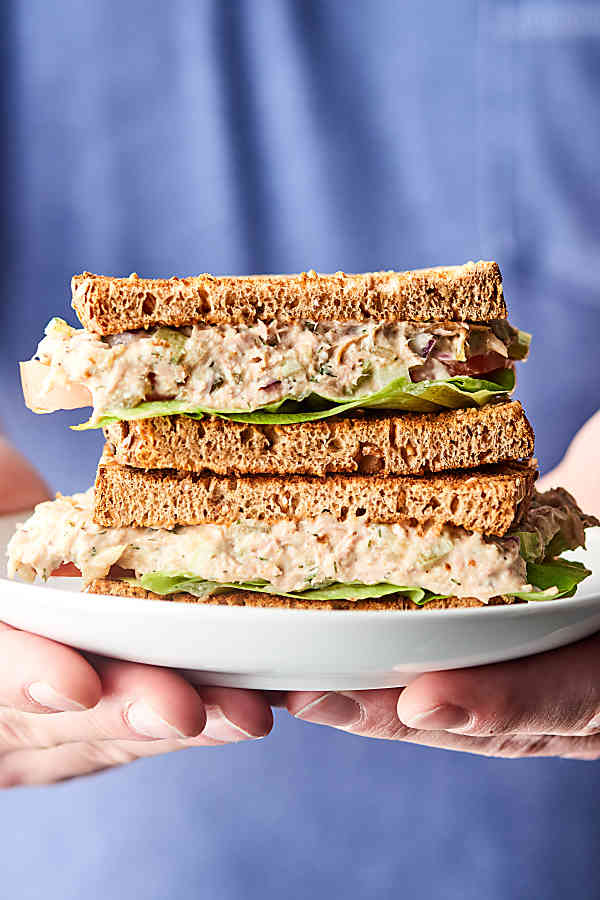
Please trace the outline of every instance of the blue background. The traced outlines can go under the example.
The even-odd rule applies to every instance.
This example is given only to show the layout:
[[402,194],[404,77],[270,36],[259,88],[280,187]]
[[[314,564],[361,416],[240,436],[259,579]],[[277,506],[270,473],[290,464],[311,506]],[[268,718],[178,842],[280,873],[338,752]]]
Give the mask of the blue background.
[[[520,371],[519,394],[537,431],[539,460],[546,469],[559,459],[572,433],[598,406],[600,142],[600,10],[595,3],[379,2],[364,0],[255,0],[251,2],[118,0],[5,0],[1,7],[3,144],[2,155],[0,411],[4,428],[58,489],[68,492],[90,484],[100,448],[99,435],[69,433],[75,413],[36,418],[23,409],[14,362],[31,355],[49,316],[68,313],[70,274],[86,269],[109,274],[171,274],[397,268],[495,258],[501,263],[512,321],[535,334],[532,358]],[[0,794],[1,895],[22,898],[217,898],[326,897],[563,898],[576,888],[580,898],[600,896],[597,876],[599,767],[569,761],[497,761],[356,738],[294,721],[279,713],[274,734],[262,743],[183,753],[51,788]]]

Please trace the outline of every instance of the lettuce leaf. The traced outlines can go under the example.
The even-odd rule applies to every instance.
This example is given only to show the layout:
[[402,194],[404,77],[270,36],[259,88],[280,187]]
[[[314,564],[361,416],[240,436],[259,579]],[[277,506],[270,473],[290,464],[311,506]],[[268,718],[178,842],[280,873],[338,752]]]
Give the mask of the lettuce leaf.
[[332,600],[351,600],[374,599],[401,593],[417,603],[424,599],[427,592],[421,588],[411,587],[401,587],[385,583],[370,585],[355,582],[343,584],[336,583],[318,588],[286,593],[274,588],[265,582],[225,583],[208,582],[187,573],[172,575],[154,572],[143,576],[139,579],[132,580],[133,583],[157,594],[166,595],[173,593],[184,592],[199,596],[206,596],[210,594],[221,593],[225,590],[240,590],[274,594],[295,599],[327,601]]
[[519,529],[512,536],[519,539],[521,556],[529,563],[541,563],[547,560],[554,560],[565,551],[585,546],[585,528],[600,524],[596,518],[582,513],[572,496],[562,488],[555,488],[544,492],[534,492],[530,505],[520,524]]
[[[128,579],[131,583],[157,594],[164,595],[182,592],[202,597],[235,590],[274,594],[290,598],[310,601],[359,600],[377,599],[398,594],[408,597],[413,603],[420,606],[437,599],[447,599],[450,595],[434,594],[417,586],[400,586],[387,583],[368,585],[357,582],[343,584],[335,583],[317,588],[285,593],[264,582],[228,583],[208,582],[189,573],[170,574],[156,572],[145,575],[138,579]],[[573,596],[579,583],[592,573],[582,564],[561,559],[551,559],[541,564],[527,563],[527,575],[529,583],[536,589],[530,592],[515,592],[513,596],[526,601],[541,601]]]
[[165,415],[184,414],[197,419],[212,415],[242,423],[283,425],[320,420],[356,409],[383,409],[416,412],[431,412],[483,405],[512,391],[516,382],[513,369],[504,369],[491,373],[488,379],[458,376],[442,381],[426,381],[414,383],[405,378],[397,378],[375,393],[359,397],[344,403],[336,403],[315,393],[301,403],[291,400],[283,400],[251,412],[231,410],[215,410],[197,407],[176,400],[144,402],[133,408],[124,408],[113,410],[94,424],[90,421],[74,426],[72,430],[84,430],[103,427],[122,420],[127,421]]
[[109,415],[103,416],[99,421],[94,423],[90,420],[81,424],[70,426],[72,430],[80,431],[99,428],[122,421],[131,421],[153,417],[188,413],[189,404],[181,401],[170,400],[168,401],[150,401],[139,404],[135,407],[115,410]]
[[212,413],[239,423],[281,425],[320,420],[356,409],[382,409],[409,412],[434,412],[446,409],[455,409],[473,406],[481,406],[513,390],[515,382],[514,372],[510,369],[493,372],[495,381],[459,376],[443,381],[426,381],[413,383],[404,378],[395,379],[379,391],[347,402],[331,405],[327,408],[304,410],[305,405],[323,405],[323,398],[314,395],[302,404],[284,403],[290,410],[280,407],[279,411],[258,410],[248,413]]
[[511,532],[511,536],[517,537],[520,542],[520,556],[528,563],[533,563],[541,561],[545,555],[545,547],[542,538],[538,532],[517,531]]
[[[575,594],[578,584],[590,575],[591,571],[581,563],[560,558],[546,560],[541,564],[527,563],[527,575],[529,583],[540,589],[542,593],[552,588],[557,588],[559,592],[555,597],[569,597]],[[515,594],[527,599],[538,599],[532,594]]]

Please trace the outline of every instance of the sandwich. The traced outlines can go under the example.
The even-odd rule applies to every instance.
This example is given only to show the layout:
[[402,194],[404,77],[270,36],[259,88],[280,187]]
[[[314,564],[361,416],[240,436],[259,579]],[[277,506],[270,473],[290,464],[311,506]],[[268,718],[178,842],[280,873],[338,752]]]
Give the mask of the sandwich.
[[544,600],[572,595],[588,571],[580,564],[560,559],[560,552],[583,545],[585,528],[598,522],[582,514],[568,493],[560,489],[539,494],[534,491],[535,466],[518,464],[423,476],[330,475],[325,478],[294,476],[285,479],[269,476],[226,478],[165,470],[141,470],[119,465],[107,451],[101,460],[94,490],[40,504],[9,544],[9,574],[29,580],[54,574],[81,574],[90,592],[196,602],[324,608],[437,608]]
[[72,279],[72,304],[84,327],[76,330],[57,317],[50,322],[34,359],[21,365],[26,401],[35,412],[92,406],[91,418],[77,427],[90,428],[169,415],[212,416],[244,424],[283,425],[320,421],[361,410],[428,412],[480,406],[509,395],[515,384],[514,363],[527,357],[530,336],[507,322],[500,272],[496,263],[482,262],[442,269],[350,275],[253,276],[244,278],[203,276],[183,279],[106,278],[85,273]]
[[535,492],[534,434],[520,404],[512,399],[515,362],[527,357],[530,336],[509,324],[497,264],[482,262],[447,268],[380,273],[173,279],[108,278],[85,273],[72,280],[73,304],[83,329],[52,319],[33,359],[21,365],[26,404],[36,412],[92,406],[90,420],[75,428],[103,428],[106,442],[93,489],[39,505],[9,544],[9,575],[29,579],[79,574],[88,592],[199,603],[320,609],[426,609],[520,603],[572,596],[588,570],[560,554],[584,545],[585,529],[599,522],[583,514],[567,491]]

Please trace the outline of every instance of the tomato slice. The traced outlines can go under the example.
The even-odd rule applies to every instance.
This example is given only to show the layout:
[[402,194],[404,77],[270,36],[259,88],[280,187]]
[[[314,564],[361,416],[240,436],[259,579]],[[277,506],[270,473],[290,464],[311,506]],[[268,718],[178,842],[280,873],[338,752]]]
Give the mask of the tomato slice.
[[67,577],[80,577],[81,573],[79,569],[72,563],[63,563],[56,569],[51,573],[52,576]]

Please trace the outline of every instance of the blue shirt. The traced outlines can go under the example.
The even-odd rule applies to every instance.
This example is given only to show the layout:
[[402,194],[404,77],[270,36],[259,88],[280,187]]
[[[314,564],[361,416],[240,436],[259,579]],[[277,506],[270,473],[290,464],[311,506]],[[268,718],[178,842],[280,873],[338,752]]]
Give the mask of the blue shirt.
[[[502,267],[512,322],[534,333],[531,360],[519,369],[519,394],[537,431],[537,454],[545,469],[557,462],[573,433],[598,406],[599,260],[600,14],[596,4],[461,0],[417,3],[267,0],[233,3],[190,0],[87,3],[5,0],[0,13],[4,45],[3,96],[8,135],[1,150],[5,200],[2,213],[2,418],[5,429],[58,489],[69,492],[90,484],[101,445],[98,434],[68,432],[73,412],[38,419],[23,409],[14,362],[30,356],[49,316],[67,313],[70,275],[83,269],[110,274],[167,274],[395,269],[495,257]],[[25,899],[137,897],[155,900],[330,897],[551,898],[600,896],[597,874],[599,768],[562,760],[500,761],[363,739],[293,721],[282,712],[268,740],[221,749],[189,751],[58,786],[0,794],[3,895]]]

